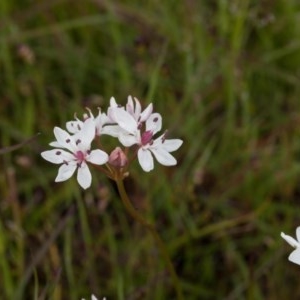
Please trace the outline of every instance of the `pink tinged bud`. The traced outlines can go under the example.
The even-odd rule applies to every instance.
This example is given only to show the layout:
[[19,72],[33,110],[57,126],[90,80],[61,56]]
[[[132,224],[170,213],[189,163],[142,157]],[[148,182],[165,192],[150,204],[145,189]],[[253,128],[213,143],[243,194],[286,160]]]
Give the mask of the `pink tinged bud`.
[[126,155],[120,147],[116,147],[111,153],[109,157],[109,162],[112,166],[120,168],[126,166],[128,160]]
[[141,143],[143,146],[148,144],[152,141],[153,133],[153,132],[149,130],[147,131],[146,131],[142,134],[141,139]]

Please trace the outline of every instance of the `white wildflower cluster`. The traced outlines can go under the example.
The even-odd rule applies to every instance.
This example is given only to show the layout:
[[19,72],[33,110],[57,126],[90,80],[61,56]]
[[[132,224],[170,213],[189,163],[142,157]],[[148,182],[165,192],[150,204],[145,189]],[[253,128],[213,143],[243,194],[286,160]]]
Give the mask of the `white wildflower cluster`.
[[[126,174],[131,161],[137,156],[139,163],[144,171],[148,172],[154,169],[154,161],[153,156],[161,164],[165,166],[172,166],[177,164],[176,160],[170,153],[178,149],[182,144],[182,140],[178,139],[166,139],[166,131],[156,137],[162,127],[162,118],[160,114],[153,111],[153,105],[149,104],[143,111],[138,99],[129,96],[125,107],[118,105],[113,97],[110,100],[110,105],[105,113],[99,109],[97,117],[90,110],[80,119],[75,115],[75,119],[66,123],[66,130],[55,126],[54,131],[55,140],[49,144],[53,149],[41,153],[42,157],[49,162],[60,165],[58,173],[55,181],[60,182],[68,179],[77,171],[77,180],[80,186],[85,189],[91,186],[92,176],[88,165],[98,166],[107,175],[114,179],[117,179]],[[103,149],[92,149],[92,142],[96,140],[100,142],[102,135],[107,135],[118,139],[121,147],[117,147],[109,154]]]

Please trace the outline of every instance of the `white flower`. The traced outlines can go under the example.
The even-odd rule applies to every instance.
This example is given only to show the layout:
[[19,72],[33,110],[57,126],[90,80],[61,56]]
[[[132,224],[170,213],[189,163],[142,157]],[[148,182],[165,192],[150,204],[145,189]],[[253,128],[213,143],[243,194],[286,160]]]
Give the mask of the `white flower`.
[[66,131],[58,127],[54,127],[54,134],[56,138],[55,142],[49,144],[57,148],[42,152],[41,155],[45,160],[55,164],[61,164],[55,181],[58,182],[64,181],[70,178],[74,173],[77,168],[77,180],[81,187],[85,189],[90,187],[92,178],[87,162],[98,165],[105,164],[108,160],[108,154],[99,149],[90,151],[91,143],[95,136],[95,124],[93,118],[89,118],[81,124],[81,129],[75,135],[71,135]]
[[141,166],[144,171],[148,172],[153,170],[154,166],[153,155],[159,163],[165,166],[173,166],[177,164],[176,159],[169,153],[175,151],[182,145],[183,141],[179,139],[165,139],[165,133],[156,139],[152,141],[152,133],[146,132],[142,136],[142,143],[138,151],[138,159]]
[[288,235],[287,235],[282,232],[281,233],[281,237],[287,241],[291,246],[295,248],[295,250],[290,254],[288,258],[289,260],[290,261],[296,264],[300,265],[300,227],[297,227],[296,232],[296,236],[297,240]]
[[[120,128],[118,136],[119,140],[126,148],[136,144],[139,146],[138,153],[138,160],[143,170],[147,172],[151,171],[154,167],[153,155],[161,165],[172,166],[177,164],[176,159],[169,153],[178,149],[182,145],[183,141],[179,139],[166,140],[165,133],[158,138],[154,140],[153,136],[161,130],[162,124],[162,118],[160,114],[156,113],[148,113],[153,110],[147,109],[147,113],[143,114],[146,110],[138,117],[138,113],[140,112],[140,108],[132,109],[132,106],[129,110],[134,113],[130,113],[126,110],[119,108],[112,109],[110,113],[112,118],[118,124]],[[128,102],[130,107],[134,102]]]
[[142,125],[150,116],[154,107],[151,102],[144,111],[142,111],[140,101],[135,97],[133,102],[133,96],[128,96],[128,100],[126,106],[126,108],[118,105],[113,97],[110,100],[110,106],[108,109],[107,116],[111,121],[118,125],[109,125],[105,127],[111,136],[117,137],[124,146],[129,147],[134,144],[138,143],[138,139],[137,135]]
[[[154,134],[160,130],[162,125],[162,118],[160,114],[156,113],[149,114],[149,112],[152,112],[152,106],[148,106],[141,114],[137,112],[141,110],[138,108],[134,109],[130,109],[131,113],[126,110],[118,107],[111,109],[109,113],[109,117],[117,123],[119,127],[116,135],[121,143],[126,147],[129,147],[135,144],[141,144],[141,131],[146,120],[146,131],[150,131]],[[131,104],[127,105],[130,106]]]
[[[91,300],[99,300],[92,294],[91,296]],[[106,300],[105,296],[102,300]],[[82,300],[85,300],[83,297]]]

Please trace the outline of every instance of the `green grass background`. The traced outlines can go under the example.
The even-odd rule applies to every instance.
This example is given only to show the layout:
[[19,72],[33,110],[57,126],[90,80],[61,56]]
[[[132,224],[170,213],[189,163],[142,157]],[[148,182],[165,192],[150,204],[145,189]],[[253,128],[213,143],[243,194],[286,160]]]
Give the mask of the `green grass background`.
[[162,113],[164,129],[168,129],[170,138],[183,138],[184,145],[175,154],[179,166],[168,168],[156,164],[154,171],[144,174],[136,161],[132,166],[126,186],[134,206],[148,219],[155,223],[165,241],[181,281],[185,299],[296,299],[300,298],[299,267],[287,261],[291,249],[280,237],[281,231],[294,236],[300,217],[300,3],[296,0],[218,0],[118,1],[40,0],[14,1],[2,0],[0,4],[0,136],[1,148],[19,143],[39,132],[41,133],[34,141],[18,150],[1,155],[0,190],[0,283],[1,299],[74,299],[89,298],[91,293],[109,299],[175,299],[175,291],[152,237],[126,214],[113,183],[93,169],[93,186],[83,192],[74,179],[58,184],[53,183],[58,167],[43,160],[39,155],[53,139],[53,126],[63,127],[76,111],[80,117],[87,106],[96,112],[98,106],[107,109],[111,95],[124,105],[128,95],[137,96],[144,106],[153,101],[155,111]]

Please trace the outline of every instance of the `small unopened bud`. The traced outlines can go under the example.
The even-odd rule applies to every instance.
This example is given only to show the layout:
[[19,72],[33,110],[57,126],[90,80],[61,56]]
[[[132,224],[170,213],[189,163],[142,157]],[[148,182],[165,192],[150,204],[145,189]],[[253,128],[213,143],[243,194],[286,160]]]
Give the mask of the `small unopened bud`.
[[120,168],[125,167],[128,161],[128,160],[126,155],[120,147],[116,147],[111,153],[109,157],[109,162],[112,166]]

